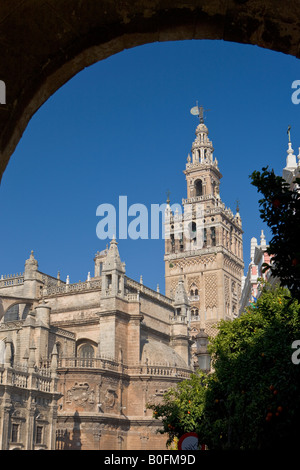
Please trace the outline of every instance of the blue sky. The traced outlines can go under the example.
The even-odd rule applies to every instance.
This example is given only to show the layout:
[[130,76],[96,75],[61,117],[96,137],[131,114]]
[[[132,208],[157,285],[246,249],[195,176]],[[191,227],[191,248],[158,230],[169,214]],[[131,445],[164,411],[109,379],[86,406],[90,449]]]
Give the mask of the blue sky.
[[[206,115],[206,122],[222,175],[220,192],[223,202],[234,211],[238,198],[244,231],[244,255],[246,268],[249,262],[250,239],[254,236],[258,238],[263,227],[268,238],[269,233],[259,217],[258,194],[250,182],[249,173],[268,164],[280,175],[285,164],[287,145],[287,126],[292,125],[291,136],[294,150],[298,155],[300,120],[300,106],[292,103],[292,82],[300,78],[299,61],[292,57],[256,47],[223,42],[202,40],[150,44],[122,52],[83,70],[53,95],[34,115],[12,157],[2,180],[0,191],[1,228],[0,237],[0,275],[23,271],[25,262],[33,248],[41,271],[56,276],[58,269],[64,281],[68,274],[71,282],[85,281],[89,270],[93,275],[93,258],[96,251],[105,248],[107,241],[99,240],[96,235],[96,226],[100,219],[95,215],[98,204],[111,203],[118,209],[118,196],[127,195],[128,205],[139,203],[146,205],[150,211],[151,204],[164,203],[168,189],[172,203],[180,203],[186,195],[186,184],[183,170],[194,139],[198,119],[189,112],[197,101],[209,110]],[[164,240],[119,240],[120,255],[126,266],[127,275],[138,280],[141,274],[146,285],[155,289],[158,282],[164,293]]]

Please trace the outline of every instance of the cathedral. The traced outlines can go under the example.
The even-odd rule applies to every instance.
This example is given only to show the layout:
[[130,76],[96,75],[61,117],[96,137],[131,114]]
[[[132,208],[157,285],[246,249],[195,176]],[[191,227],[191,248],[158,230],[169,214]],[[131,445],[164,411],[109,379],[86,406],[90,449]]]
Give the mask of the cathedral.
[[194,142],[184,170],[187,183],[187,193],[182,202],[183,212],[174,211],[168,199],[165,214],[165,295],[149,288],[143,284],[126,276],[125,264],[121,259],[117,242],[114,237],[107,248],[95,254],[93,277],[89,274],[86,281],[72,284],[57,277],[53,277],[41,271],[33,252],[26,261],[24,272],[13,275],[2,275],[0,281],[0,450],[165,450],[166,438],[157,432],[161,426],[147,407],[147,403],[159,403],[166,390],[187,378],[198,368],[210,372],[210,358],[206,348],[208,337],[216,333],[216,323],[222,319],[232,319],[238,315],[243,271],[242,238],[242,226],[239,211],[234,215],[221,200],[219,188],[221,175],[203,116],[203,107],[197,108],[199,119]]

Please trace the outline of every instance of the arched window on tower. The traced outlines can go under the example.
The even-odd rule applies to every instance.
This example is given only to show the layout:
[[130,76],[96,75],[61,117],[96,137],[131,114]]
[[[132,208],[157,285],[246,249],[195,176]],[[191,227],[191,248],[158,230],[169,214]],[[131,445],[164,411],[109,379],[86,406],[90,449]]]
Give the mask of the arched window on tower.
[[191,311],[191,321],[195,320],[194,321],[199,319],[199,312],[198,308],[192,308]]
[[202,180],[198,179],[200,180],[196,180],[194,185],[195,189],[195,193],[196,197],[198,196],[202,196],[203,194],[203,187]]
[[190,289],[190,292],[189,299],[191,302],[196,301],[200,300],[199,299],[199,294],[197,286],[194,284],[193,283]]
[[189,234],[190,238],[191,246],[195,245],[197,240],[197,227],[196,222],[192,221],[193,222],[190,222],[188,226]]
[[215,227],[211,227],[211,240],[212,246],[216,246],[216,232]]
[[207,245],[207,230],[205,227],[203,230],[203,247],[204,249]]
[[170,237],[171,239],[171,252],[174,253],[175,253],[175,240],[173,232]]

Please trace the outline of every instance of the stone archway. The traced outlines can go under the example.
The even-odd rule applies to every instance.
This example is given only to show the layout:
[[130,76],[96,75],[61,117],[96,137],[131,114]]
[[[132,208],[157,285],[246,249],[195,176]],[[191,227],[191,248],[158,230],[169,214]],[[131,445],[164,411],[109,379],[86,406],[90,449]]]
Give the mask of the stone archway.
[[0,5],[0,40],[1,52],[0,79],[5,83],[6,91],[5,104],[0,104],[0,178],[31,117],[48,98],[74,75],[86,67],[125,49],[152,42],[191,39],[215,39],[256,45],[299,57],[300,31],[299,23],[300,13],[300,4],[294,0],[285,3],[274,0],[259,2],[255,0],[163,0],[102,0],[69,0],[65,2],[58,0],[17,0],[13,2],[6,2]]

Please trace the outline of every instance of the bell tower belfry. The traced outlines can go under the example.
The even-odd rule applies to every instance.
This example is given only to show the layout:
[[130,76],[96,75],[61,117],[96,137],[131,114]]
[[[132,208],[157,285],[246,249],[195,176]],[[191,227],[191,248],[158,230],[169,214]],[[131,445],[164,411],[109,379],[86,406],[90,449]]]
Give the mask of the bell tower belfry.
[[210,331],[210,326],[222,319],[231,319],[238,315],[243,271],[242,225],[238,206],[235,215],[222,201],[220,195],[220,182],[222,175],[219,169],[212,142],[208,136],[208,129],[204,122],[204,108],[196,106],[190,112],[199,117],[199,123],[196,128],[196,137],[192,145],[191,152],[188,156],[185,171],[187,186],[187,198],[182,200],[182,214],[173,210],[168,198],[165,216],[165,290],[167,296],[174,298],[176,287],[180,278],[183,277],[185,289],[188,294],[191,308],[191,326],[196,332],[200,327]]

